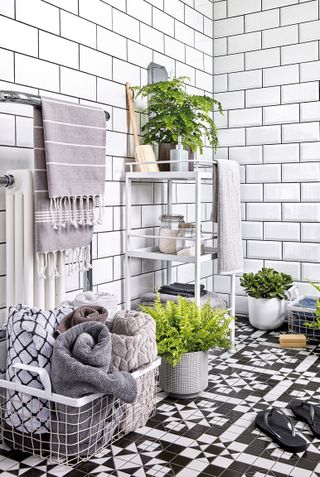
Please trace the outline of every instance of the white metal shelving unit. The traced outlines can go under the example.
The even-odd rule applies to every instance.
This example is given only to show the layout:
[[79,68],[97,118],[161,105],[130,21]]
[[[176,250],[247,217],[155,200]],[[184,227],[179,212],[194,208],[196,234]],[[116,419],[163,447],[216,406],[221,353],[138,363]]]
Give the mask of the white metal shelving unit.
[[[191,172],[135,172],[132,170],[140,164],[134,163],[127,163],[131,171],[126,173],[126,183],[125,220],[126,224],[125,231],[125,302],[127,310],[131,308],[131,258],[138,258],[152,260],[159,260],[167,262],[167,284],[172,283],[172,263],[193,263],[195,267],[195,302],[200,305],[201,264],[206,261],[212,261],[217,258],[217,249],[212,247],[205,247],[205,254],[201,255],[201,187],[204,181],[213,181],[215,163],[206,161],[195,163],[195,170]],[[157,246],[140,248],[136,249],[132,248],[132,238],[146,238],[155,240],[160,238],[159,235],[151,235],[141,234],[132,230],[131,221],[132,191],[132,182],[160,182],[167,183],[167,213],[171,215],[173,203],[172,199],[173,195],[173,184],[181,181],[195,184],[195,220],[196,226],[195,249],[195,256],[191,257],[181,256],[174,254],[165,254],[160,252]],[[230,311],[233,317],[235,314],[235,275],[231,275],[230,305]],[[235,340],[235,330],[233,324],[231,330],[231,343],[234,344]],[[217,237],[212,231],[205,240],[212,240]],[[211,169],[208,173],[208,168]]]

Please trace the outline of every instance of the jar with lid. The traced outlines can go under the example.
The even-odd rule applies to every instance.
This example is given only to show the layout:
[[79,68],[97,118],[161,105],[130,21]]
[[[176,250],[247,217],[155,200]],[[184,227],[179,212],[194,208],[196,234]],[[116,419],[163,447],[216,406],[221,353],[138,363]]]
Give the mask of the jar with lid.
[[176,254],[176,243],[178,241],[174,238],[178,236],[179,229],[179,225],[183,223],[184,219],[183,215],[174,215],[164,214],[160,216],[161,225],[160,223],[160,229],[159,250],[161,253],[172,254]]
[[[178,255],[187,256],[195,256],[195,250],[196,228],[196,223],[180,223],[179,226],[178,235],[177,246],[176,250]],[[200,252],[202,256],[205,252],[204,245],[204,240],[205,239],[201,238]]]

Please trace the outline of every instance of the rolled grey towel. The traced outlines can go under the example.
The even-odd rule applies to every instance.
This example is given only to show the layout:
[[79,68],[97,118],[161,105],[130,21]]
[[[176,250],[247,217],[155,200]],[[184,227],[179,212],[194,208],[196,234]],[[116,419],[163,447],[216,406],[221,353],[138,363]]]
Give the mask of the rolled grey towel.
[[100,306],[81,306],[68,314],[61,322],[58,327],[57,330],[58,333],[62,333],[74,326],[78,324],[91,321],[100,322],[106,324],[108,316],[108,312],[104,307]]
[[130,403],[135,401],[137,394],[137,385],[135,380],[128,372],[115,372],[108,374],[111,361],[111,337],[108,328],[103,324],[96,322],[86,322],[72,327],[57,337],[54,346],[51,371],[51,379],[54,392],[70,397],[79,398],[91,394],[99,393],[108,394],[120,399],[125,402]]
[[157,356],[156,333],[156,325],[154,319],[149,315],[142,312],[134,311],[118,311],[114,318],[112,329],[112,363],[115,369],[122,371],[132,371],[153,362]]

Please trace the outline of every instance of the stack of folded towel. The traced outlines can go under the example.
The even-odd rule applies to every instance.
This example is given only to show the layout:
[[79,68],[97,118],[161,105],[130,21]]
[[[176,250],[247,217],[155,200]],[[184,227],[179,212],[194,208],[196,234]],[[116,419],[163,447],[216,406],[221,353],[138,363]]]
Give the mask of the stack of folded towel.
[[[157,294],[160,298],[161,303],[165,304],[168,301],[178,302],[178,297],[181,296],[186,298],[189,300],[194,300],[195,293],[195,289],[193,284],[187,284],[179,283],[175,282],[174,284],[162,286],[157,292],[149,292],[145,294],[141,297],[141,305],[148,306],[153,306],[157,296]],[[225,300],[215,293],[206,291],[204,285],[200,285],[200,305],[202,306],[208,301],[210,301],[211,305],[216,308],[226,308],[227,304]]]
[[[195,285],[193,284],[189,284],[174,282],[176,283],[174,283],[170,285],[164,285],[160,287],[159,292],[161,294],[171,295],[178,296],[178,295],[183,297],[190,298],[195,296]],[[200,287],[200,295],[203,296],[208,292],[205,290],[205,286],[201,284]]]
[[116,296],[112,294],[105,292],[99,292],[97,293],[90,291],[86,292],[83,292],[77,295],[73,301],[68,301],[63,304],[70,306],[77,308],[84,306],[99,306],[104,308],[107,310],[108,314],[107,324],[110,329],[113,318],[115,314],[118,310],[118,300]]

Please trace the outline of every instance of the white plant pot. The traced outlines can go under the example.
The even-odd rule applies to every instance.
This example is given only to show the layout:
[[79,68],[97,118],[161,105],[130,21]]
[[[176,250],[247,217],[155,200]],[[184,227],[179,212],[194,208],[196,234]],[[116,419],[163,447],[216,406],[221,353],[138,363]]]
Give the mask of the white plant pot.
[[188,399],[196,397],[199,394],[208,386],[208,351],[198,351],[200,352],[187,353],[183,355],[181,361],[175,366],[173,366],[164,359],[162,359],[160,367],[160,387],[172,397],[183,399]]
[[278,298],[267,299],[261,298],[256,298],[248,296],[249,320],[251,325],[255,328],[261,330],[274,330],[282,326],[285,320],[286,306],[287,304],[285,300],[281,300]]

